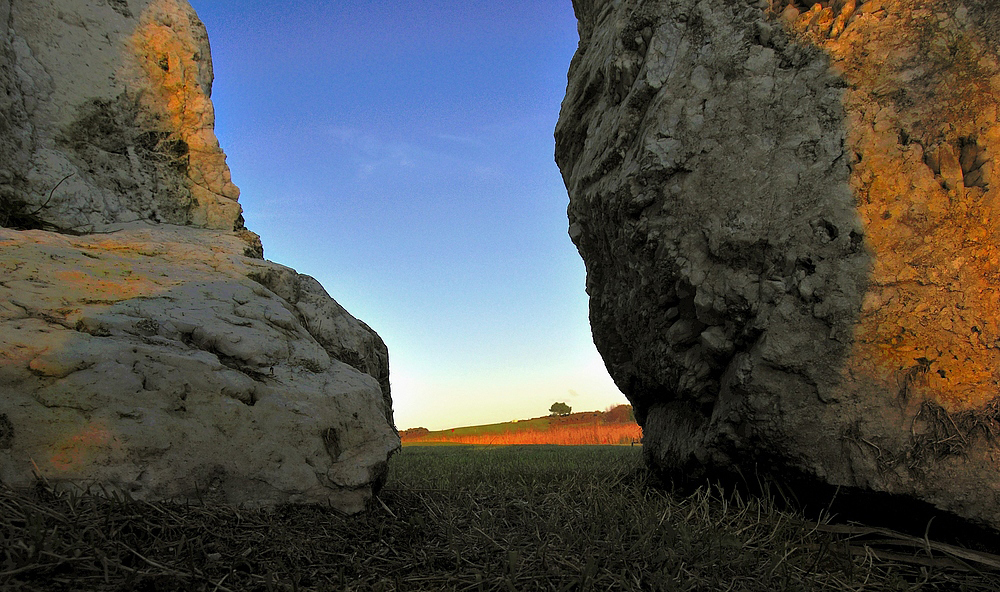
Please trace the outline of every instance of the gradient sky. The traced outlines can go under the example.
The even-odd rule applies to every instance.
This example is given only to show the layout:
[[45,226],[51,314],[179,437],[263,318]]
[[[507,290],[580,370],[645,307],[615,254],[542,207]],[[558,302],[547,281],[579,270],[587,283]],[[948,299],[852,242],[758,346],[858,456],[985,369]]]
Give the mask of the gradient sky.
[[571,0],[385,0],[344,2],[312,0],[190,0],[209,30],[214,60],[217,133],[238,186],[247,226],[261,235],[267,258],[317,278],[337,301],[379,333],[388,345],[396,424],[401,429],[419,426],[436,429],[543,416],[554,401],[564,401],[580,412],[627,402],[611,381],[592,342],[588,321],[584,266],[567,235],[566,192],[553,158],[553,131],[566,85],[566,73],[578,40]]

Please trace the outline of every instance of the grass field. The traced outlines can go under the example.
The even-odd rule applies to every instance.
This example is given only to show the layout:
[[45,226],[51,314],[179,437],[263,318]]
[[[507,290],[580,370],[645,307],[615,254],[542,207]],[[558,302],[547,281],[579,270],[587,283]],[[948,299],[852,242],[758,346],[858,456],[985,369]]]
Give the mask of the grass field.
[[438,443],[453,443],[483,446],[510,445],[560,445],[569,446],[592,445],[627,445],[638,443],[642,437],[642,429],[628,414],[624,416],[625,420],[608,421],[610,413],[594,412],[586,412],[560,416],[551,416],[519,421],[434,431],[405,430],[401,434],[403,446],[422,445]]
[[495,447],[441,446],[405,448],[392,462],[389,484],[367,514],[346,517],[321,507],[283,506],[270,511],[141,502],[54,493],[42,488],[27,496],[0,489],[0,590],[174,591],[423,590],[490,591],[825,590],[997,590],[998,574],[971,559],[955,561],[955,551],[924,540],[919,545],[885,532],[863,538],[858,527],[838,527],[778,511],[768,500],[745,499],[707,487],[683,497],[653,486],[641,462],[639,447]]
[[627,445],[640,442],[642,435],[641,428],[636,424],[614,424],[610,425],[577,425],[546,427],[545,429],[525,429],[506,431],[475,433],[464,433],[470,428],[460,428],[455,433],[450,431],[434,432],[429,436],[423,438],[403,441],[403,446],[417,446],[438,443],[448,443],[487,446],[508,445],[557,445],[570,446],[593,445]]

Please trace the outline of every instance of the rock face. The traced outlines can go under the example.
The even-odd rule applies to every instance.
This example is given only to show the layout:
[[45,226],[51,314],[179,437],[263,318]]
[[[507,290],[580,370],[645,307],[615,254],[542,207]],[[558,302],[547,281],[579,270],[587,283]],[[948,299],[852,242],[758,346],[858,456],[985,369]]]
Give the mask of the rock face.
[[210,92],[212,73],[206,31],[185,0],[117,0],[14,3],[0,0],[0,151],[0,305],[0,483],[26,488],[40,475],[51,483],[118,488],[139,499],[193,498],[258,506],[286,502],[327,503],[348,513],[361,510],[386,477],[388,457],[400,446],[392,418],[387,349],[377,334],[338,305],[314,279],[263,259],[259,239],[243,227],[238,195],[214,135]]
[[83,232],[103,223],[142,220],[229,230],[242,227],[238,195],[214,132],[214,112],[209,98],[213,77],[210,49],[205,28],[185,0],[116,0],[13,3],[0,0],[0,14],[5,40],[0,60],[5,96],[0,102],[5,127],[0,144],[0,154],[19,154],[0,163],[0,193],[7,204],[22,204],[18,213],[36,212],[46,227]]
[[615,381],[636,407],[649,463],[662,470],[695,476],[711,471],[800,475],[826,483],[906,496],[1000,530],[1000,404],[997,369],[1000,365],[1000,254],[996,155],[1000,153],[1000,28],[1000,9],[987,0],[841,0],[814,3],[738,0],[661,0],[656,2],[575,0],[581,38],[556,133],[556,154],[570,197],[570,234],[587,264],[593,336]]

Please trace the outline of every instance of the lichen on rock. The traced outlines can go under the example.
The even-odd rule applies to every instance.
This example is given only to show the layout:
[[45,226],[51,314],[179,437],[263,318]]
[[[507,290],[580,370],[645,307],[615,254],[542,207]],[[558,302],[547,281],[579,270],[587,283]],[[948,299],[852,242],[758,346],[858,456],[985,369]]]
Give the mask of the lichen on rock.
[[185,140],[176,138],[174,133],[157,124],[157,118],[147,111],[138,98],[124,93],[110,101],[95,99],[81,106],[77,118],[65,128],[59,142],[90,170],[100,170],[103,174],[92,177],[94,184],[102,190],[149,196],[149,203],[142,205],[149,212],[147,218],[152,221],[183,225],[190,222],[191,210],[197,205],[185,179],[189,166],[190,152]]

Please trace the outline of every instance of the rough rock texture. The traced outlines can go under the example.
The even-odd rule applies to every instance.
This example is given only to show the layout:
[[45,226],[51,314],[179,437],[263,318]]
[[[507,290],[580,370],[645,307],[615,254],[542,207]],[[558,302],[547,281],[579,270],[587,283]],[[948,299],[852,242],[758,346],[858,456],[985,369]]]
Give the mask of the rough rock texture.
[[839,0],[814,3],[744,0],[575,1],[581,39],[556,132],[556,154],[570,197],[570,234],[586,262],[594,338],[615,381],[633,403],[644,430],[646,459],[659,469],[695,475],[714,470],[804,475],[827,483],[907,496],[1000,530],[1000,401],[997,385],[1000,360],[997,156],[1000,152],[999,8],[988,0]]
[[277,264],[242,256],[243,241],[230,232],[133,223],[107,233],[76,237],[49,232],[0,229],[0,464],[0,481],[10,486],[29,486],[37,470],[50,481],[96,482],[118,487],[139,498],[208,497],[231,503],[327,502],[345,511],[359,511],[385,476],[387,456],[400,445],[392,423],[386,348],[376,334],[337,305],[314,279]]
[[68,0],[57,2],[15,2],[0,0],[0,20],[4,37],[0,67],[0,155],[19,154],[0,161],[0,211],[36,212],[46,227],[82,231],[107,223],[145,220],[228,230],[243,228],[238,195],[214,132],[214,112],[209,98],[213,77],[210,50],[206,30],[186,0]]
[[140,499],[188,497],[259,506],[285,502],[318,502],[349,512],[360,511],[385,479],[388,457],[400,446],[392,415],[386,348],[378,335],[339,306],[313,278],[264,260],[259,238],[244,228],[237,193],[214,133],[210,92],[212,73],[206,30],[185,0],[62,0],[55,2],[0,2],[0,466],[0,484],[26,488],[39,476],[56,485],[117,487]]

